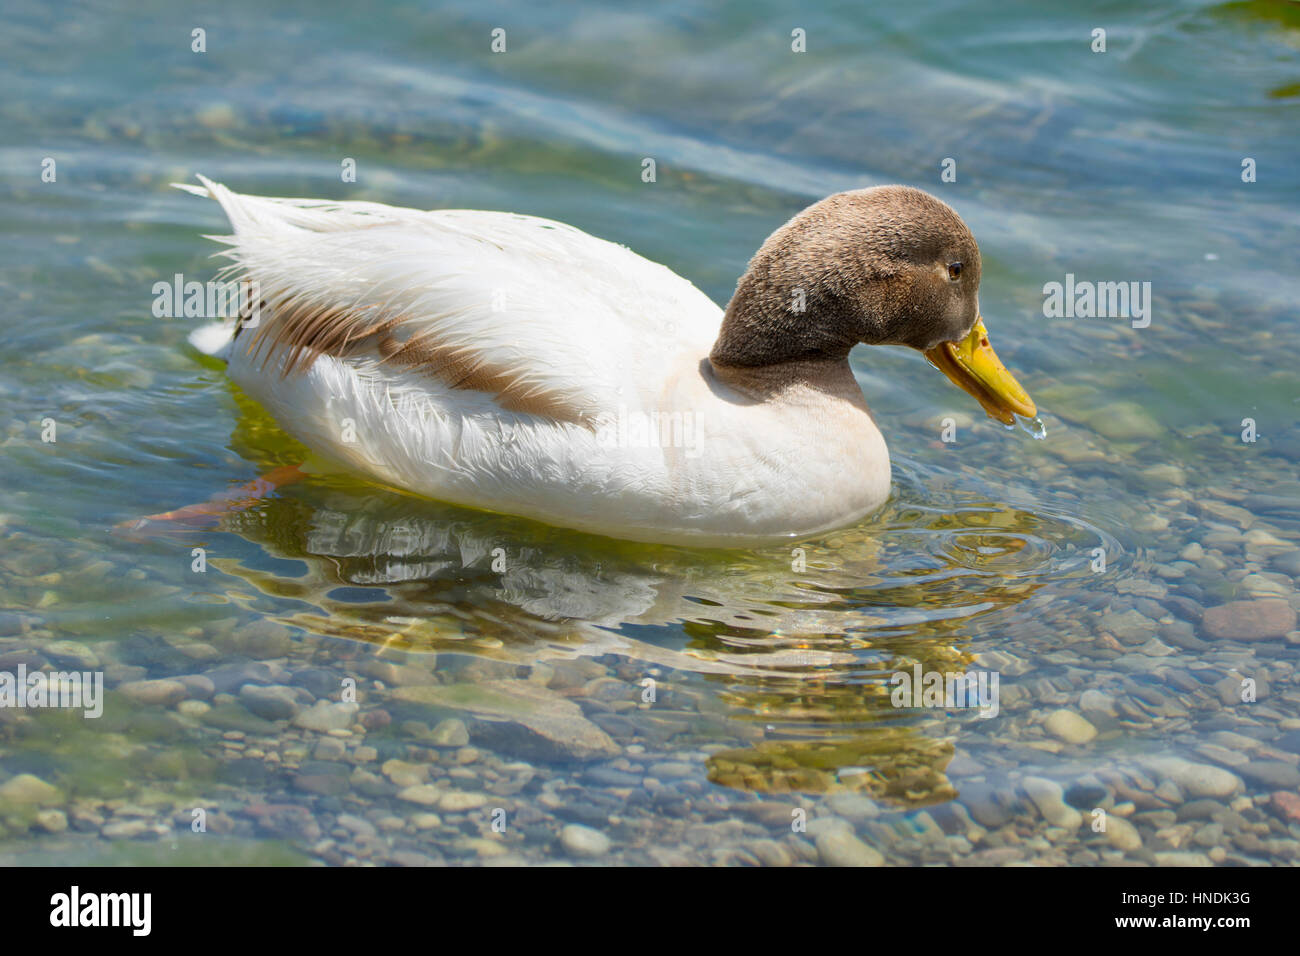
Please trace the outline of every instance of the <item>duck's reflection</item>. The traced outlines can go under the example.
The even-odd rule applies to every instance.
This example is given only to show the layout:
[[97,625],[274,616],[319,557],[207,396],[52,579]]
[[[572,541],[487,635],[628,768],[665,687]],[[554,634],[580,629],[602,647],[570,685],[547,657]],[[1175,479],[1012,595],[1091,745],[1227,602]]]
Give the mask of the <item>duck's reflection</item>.
[[[855,790],[905,804],[933,803],[954,796],[944,771],[954,752],[949,735],[968,715],[900,709],[891,700],[890,676],[900,671],[965,672],[972,666],[971,639],[1011,619],[1002,611],[1021,604],[1042,586],[1086,574],[1092,548],[1116,546],[1089,528],[1054,517],[978,502],[926,506],[900,500],[874,522],[786,550],[715,552],[634,545],[322,479],[232,519],[229,526],[273,556],[307,565],[299,577],[266,570],[267,562],[227,562],[221,566],[271,596],[296,599],[279,619],[315,633],[417,652],[460,654],[530,667],[561,659],[613,656],[695,702],[692,714],[708,714],[708,740],[736,745],[710,755],[709,779],[726,786],[773,792]],[[636,678],[626,683],[638,706],[620,712],[632,727],[669,718],[668,710],[645,704]]]

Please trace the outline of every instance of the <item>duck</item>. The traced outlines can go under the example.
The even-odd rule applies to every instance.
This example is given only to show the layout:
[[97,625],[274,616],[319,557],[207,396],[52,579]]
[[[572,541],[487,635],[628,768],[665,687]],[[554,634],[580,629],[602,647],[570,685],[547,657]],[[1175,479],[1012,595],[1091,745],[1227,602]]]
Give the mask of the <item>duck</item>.
[[450,209],[421,211],[376,203],[244,196],[202,176],[178,187],[219,203],[233,231],[217,238],[229,262],[219,275],[246,290],[240,313],[191,332],[193,346],[225,361],[228,377],[311,451],[314,469],[342,471],[403,493],[628,541],[707,548],[749,548],[796,542],[860,522],[881,508],[891,494],[890,452],[849,364],[856,346],[904,346],[918,351],[1004,426],[1036,414],[1035,404],[992,349],[979,306],[980,252],[971,232],[952,207],[923,190],[894,184],[840,192],[814,203],[777,228],[755,253],[724,310],[681,275],[622,246],[557,221],[509,212]]

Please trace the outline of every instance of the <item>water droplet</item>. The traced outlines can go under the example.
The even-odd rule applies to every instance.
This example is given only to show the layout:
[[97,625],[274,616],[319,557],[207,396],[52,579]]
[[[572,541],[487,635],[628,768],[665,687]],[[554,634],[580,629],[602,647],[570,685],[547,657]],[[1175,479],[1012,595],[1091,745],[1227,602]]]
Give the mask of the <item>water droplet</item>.
[[1044,440],[1047,433],[1045,425],[1037,415],[1031,419],[1017,414],[1016,418],[1019,428],[1035,440]]

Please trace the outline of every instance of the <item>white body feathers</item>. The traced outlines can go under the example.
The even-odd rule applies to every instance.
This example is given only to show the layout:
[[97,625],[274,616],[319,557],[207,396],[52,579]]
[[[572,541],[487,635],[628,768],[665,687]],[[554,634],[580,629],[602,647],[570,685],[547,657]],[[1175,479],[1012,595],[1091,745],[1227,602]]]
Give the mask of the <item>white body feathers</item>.
[[[228,253],[238,274],[252,280],[273,304],[260,315],[267,341],[258,344],[253,328],[195,331],[195,347],[228,359],[230,377],[312,450],[378,482],[419,495],[626,539],[707,546],[747,546],[803,537],[843,525],[879,508],[890,492],[889,458],[883,438],[863,409],[796,386],[773,402],[756,402],[719,382],[706,361],[722,320],[722,311],[684,278],[617,245],[556,222],[506,213],[456,210],[422,212],[374,204],[247,197],[203,179],[206,189],[186,188],[219,200],[234,228]],[[290,348],[274,344],[275,324],[289,307],[335,316],[364,315],[371,328],[383,320],[388,343],[431,342],[438,348],[439,367],[394,362],[363,335],[335,354],[312,352],[289,374]]]

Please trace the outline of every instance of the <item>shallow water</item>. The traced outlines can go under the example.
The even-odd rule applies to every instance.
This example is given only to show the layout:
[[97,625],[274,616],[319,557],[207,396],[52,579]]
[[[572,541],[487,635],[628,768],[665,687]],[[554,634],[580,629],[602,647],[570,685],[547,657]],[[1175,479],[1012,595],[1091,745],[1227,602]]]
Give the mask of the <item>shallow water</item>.
[[[722,12],[688,1],[644,13],[486,2],[467,13],[393,5],[219,6],[197,16],[146,3],[127,19],[107,4],[12,3],[0,44],[1,292],[0,669],[101,671],[108,689],[102,716],[0,707],[0,861],[502,863],[591,858],[625,863],[1294,863],[1300,848],[1300,631],[1300,514],[1296,200],[1300,17],[1289,3],[1165,3],[1044,11],[1039,4],[934,4],[876,14],[848,4],[790,17],[764,2]],[[194,321],[152,316],[154,282],[212,276],[216,208],[167,187],[198,172],[250,193],[365,199],[412,206],[504,209],[562,219],[667,264],[722,303],[762,238],[796,211],[836,189],[907,181],[952,202],[982,244],[982,309],[999,352],[1040,405],[1045,440],[996,425],[919,357],[896,350],[858,350],[854,366],[894,456],[894,497],[877,517],[798,547],[733,553],[634,545],[419,500],[339,477],[311,477],[208,530],[130,536],[118,523],[207,499],[304,453],[184,340]],[[1045,318],[1043,285],[1077,280],[1150,282],[1150,325],[1118,318]],[[921,672],[997,674],[997,712],[895,705],[891,675]],[[190,52],[190,30],[206,27],[208,53]],[[807,30],[808,53],[790,53],[792,28]],[[488,52],[495,26],[507,29],[507,53]],[[1089,50],[1092,28],[1107,28],[1107,52]],[[340,182],[342,158],[357,160],[358,182]],[[657,159],[657,182],[640,181],[645,156]],[[943,159],[956,159],[957,182],[940,181]],[[1243,157],[1257,162],[1257,182],[1241,181]]]

